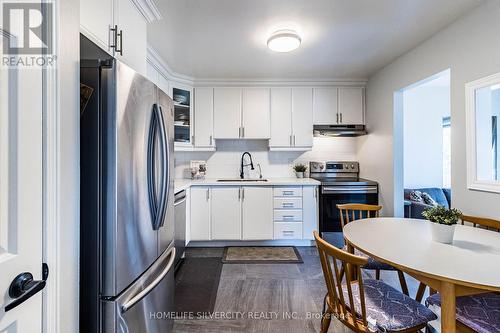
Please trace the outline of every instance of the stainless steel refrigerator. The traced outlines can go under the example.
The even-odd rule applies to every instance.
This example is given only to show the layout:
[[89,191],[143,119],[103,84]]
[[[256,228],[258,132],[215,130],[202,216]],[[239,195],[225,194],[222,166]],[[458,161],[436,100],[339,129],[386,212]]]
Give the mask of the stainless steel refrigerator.
[[82,60],[80,65],[81,83],[81,179],[80,332],[144,332],[150,333],[171,331],[172,324],[168,314],[173,309],[174,281],[173,277],[175,252],[173,241],[174,236],[173,183],[173,104],[171,99],[153,83],[124,64],[114,59],[101,60]]

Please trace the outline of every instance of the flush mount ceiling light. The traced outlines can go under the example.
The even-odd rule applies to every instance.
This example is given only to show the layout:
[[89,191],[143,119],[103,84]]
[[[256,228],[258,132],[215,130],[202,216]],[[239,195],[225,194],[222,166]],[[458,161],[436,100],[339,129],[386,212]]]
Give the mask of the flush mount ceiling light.
[[278,30],[269,37],[267,41],[267,45],[270,50],[277,52],[288,52],[292,51],[296,49],[300,46],[301,42],[301,38],[295,31],[291,30]]

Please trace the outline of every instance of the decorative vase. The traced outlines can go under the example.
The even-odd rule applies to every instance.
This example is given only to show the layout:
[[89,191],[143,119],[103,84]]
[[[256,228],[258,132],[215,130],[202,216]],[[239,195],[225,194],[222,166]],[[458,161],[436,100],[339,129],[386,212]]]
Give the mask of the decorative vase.
[[431,223],[431,227],[432,237],[433,241],[446,244],[450,244],[454,241],[453,240],[455,229],[455,225],[447,225],[435,223]]
[[304,172],[296,172],[296,177],[299,178],[304,178]]

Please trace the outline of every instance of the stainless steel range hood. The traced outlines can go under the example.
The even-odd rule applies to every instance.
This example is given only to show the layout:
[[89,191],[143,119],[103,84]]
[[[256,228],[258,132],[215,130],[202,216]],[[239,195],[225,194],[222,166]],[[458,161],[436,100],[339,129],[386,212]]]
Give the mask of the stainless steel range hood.
[[364,125],[313,125],[313,131],[314,137],[353,137],[365,135],[367,134],[367,132]]

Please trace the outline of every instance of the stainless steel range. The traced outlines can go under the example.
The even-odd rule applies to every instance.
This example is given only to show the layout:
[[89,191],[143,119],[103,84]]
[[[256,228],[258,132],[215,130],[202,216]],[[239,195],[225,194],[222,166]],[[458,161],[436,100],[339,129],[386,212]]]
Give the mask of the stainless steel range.
[[374,181],[359,178],[359,162],[333,161],[316,161],[310,163],[310,177],[315,179],[321,182],[319,201],[319,227],[321,235],[337,245],[341,245],[343,238],[339,211],[336,205],[349,203],[378,204],[378,183]]

